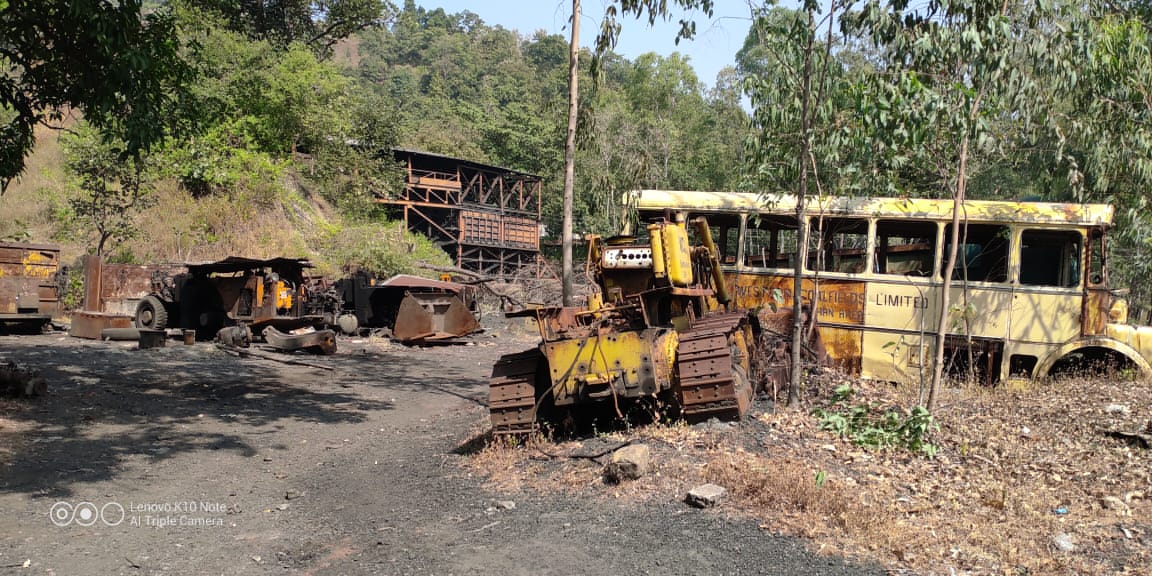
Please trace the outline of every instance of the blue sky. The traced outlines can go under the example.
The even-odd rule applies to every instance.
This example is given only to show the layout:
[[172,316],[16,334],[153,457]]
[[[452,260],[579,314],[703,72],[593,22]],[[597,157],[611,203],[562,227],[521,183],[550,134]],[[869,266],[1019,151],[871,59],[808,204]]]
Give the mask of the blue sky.
[[[749,0],[715,0],[712,19],[699,12],[690,15],[696,22],[696,38],[675,43],[679,19],[686,14],[676,11],[671,22],[660,22],[649,28],[646,18],[637,21],[629,15],[622,20],[623,29],[615,51],[631,60],[648,51],[667,56],[675,51],[687,56],[700,81],[710,86],[714,84],[717,73],[725,66],[734,65],[736,52],[741,48],[751,22]],[[428,9],[442,8],[449,13],[458,13],[466,10],[477,14],[485,23],[519,31],[525,37],[539,30],[570,37],[568,23],[572,9],[572,0],[416,0],[416,4]],[[590,46],[598,32],[606,4],[605,0],[582,0],[581,45]]]

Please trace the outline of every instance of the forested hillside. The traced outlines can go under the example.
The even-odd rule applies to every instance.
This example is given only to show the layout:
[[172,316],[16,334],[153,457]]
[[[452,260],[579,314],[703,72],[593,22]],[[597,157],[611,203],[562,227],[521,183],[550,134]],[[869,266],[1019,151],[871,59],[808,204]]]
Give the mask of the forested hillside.
[[[437,259],[435,248],[387,223],[372,198],[396,191],[401,176],[384,152],[395,146],[425,150],[539,174],[545,178],[545,211],[549,230],[558,231],[567,89],[567,40],[557,35],[525,33],[488,25],[472,13],[450,14],[410,2],[377,18],[361,15],[365,27],[349,26],[347,36],[266,25],[245,13],[241,4],[181,0],[150,5],[150,10],[172,10],[191,82],[174,104],[173,131],[137,165],[118,156],[124,142],[107,142],[76,113],[51,123],[60,129],[39,128],[38,145],[26,171],[1,198],[0,237],[65,243],[73,254],[100,250],[113,260],[142,262],[213,258],[230,254],[311,256],[330,270],[350,261],[388,272],[411,269],[408,245],[418,246],[420,259]],[[727,73],[716,89],[707,89],[682,57],[647,54],[634,61],[608,54],[597,82],[588,75],[590,56],[585,50],[583,113],[577,171],[577,231],[611,231],[619,216],[611,201],[623,190],[640,185],[719,189],[739,185],[742,143],[748,130],[734,71]]]
[[[400,177],[383,151],[399,145],[540,174],[545,178],[545,218],[553,241],[559,227],[567,96],[567,38],[490,25],[471,12],[452,14],[408,0],[399,6],[383,0],[329,0],[319,12],[312,3],[155,0],[142,4],[145,27],[123,47],[97,34],[93,45],[109,50],[108,72],[133,61],[150,63],[140,75],[75,76],[77,82],[108,83],[122,91],[120,100],[100,100],[99,84],[57,98],[21,99],[4,90],[0,120],[17,129],[0,139],[9,158],[19,158],[35,125],[38,145],[22,175],[0,197],[0,238],[64,242],[73,254],[98,250],[117,260],[148,261],[272,254],[312,256],[331,268],[352,260],[388,272],[403,266],[397,251],[433,258],[436,249],[386,224],[372,198],[396,191]],[[699,79],[683,56],[646,54],[631,60],[607,51],[592,75],[592,53],[583,51],[575,194],[576,232],[611,231],[618,214],[612,200],[629,188],[647,187],[875,195],[987,198],[1112,202],[1117,206],[1119,241],[1112,244],[1114,284],[1132,286],[1134,304],[1152,302],[1152,292],[1140,281],[1152,268],[1147,190],[1152,181],[1152,60],[1147,3],[1085,0],[1033,3],[932,1],[921,7],[875,1],[807,3],[794,10],[753,2],[754,22],[743,49],[718,78]],[[130,11],[134,4],[81,0],[64,12],[53,3],[12,5],[0,0],[0,25],[14,46],[40,50],[34,22],[100,21],[114,5]],[[621,3],[621,35],[646,22],[628,17],[641,10],[674,17],[664,2]],[[76,95],[90,96],[82,114],[33,113],[37,109],[65,112]],[[47,81],[36,87],[58,97],[67,89]],[[705,7],[708,1],[683,0],[674,7]],[[1,164],[0,184],[13,166]],[[40,55],[50,62],[65,49]]]

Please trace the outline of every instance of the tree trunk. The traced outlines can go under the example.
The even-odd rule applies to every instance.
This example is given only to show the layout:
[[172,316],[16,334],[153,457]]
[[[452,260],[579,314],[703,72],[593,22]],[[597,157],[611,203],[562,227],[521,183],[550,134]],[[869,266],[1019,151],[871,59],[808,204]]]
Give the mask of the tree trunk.
[[[808,185],[808,159],[810,147],[810,137],[811,63],[814,39],[813,22],[813,13],[809,9],[807,42],[803,65],[801,95],[802,100],[799,160],[799,177],[797,199],[797,254],[794,270],[793,293],[793,320],[790,379],[788,393],[788,406],[797,406],[800,401],[800,389],[802,377],[802,362],[805,331],[802,312],[803,273],[807,252],[806,201]],[[815,318],[815,304],[813,300],[811,314]]]
[[958,250],[961,207],[965,199],[966,185],[966,170],[969,142],[969,137],[966,133],[961,142],[956,191],[954,197],[952,221],[949,240],[950,244],[943,273],[943,283],[940,304],[939,319],[936,334],[934,368],[925,408],[930,412],[935,408],[939,388],[942,384],[943,375],[946,337],[950,315],[950,291],[952,284],[952,277],[955,267]]
[[573,0],[572,32],[571,37],[569,70],[569,107],[565,154],[565,170],[563,196],[562,254],[562,302],[564,306],[573,306],[573,244],[572,240],[573,228],[574,180],[575,142],[578,108],[578,74],[579,26],[581,13],[580,0]]

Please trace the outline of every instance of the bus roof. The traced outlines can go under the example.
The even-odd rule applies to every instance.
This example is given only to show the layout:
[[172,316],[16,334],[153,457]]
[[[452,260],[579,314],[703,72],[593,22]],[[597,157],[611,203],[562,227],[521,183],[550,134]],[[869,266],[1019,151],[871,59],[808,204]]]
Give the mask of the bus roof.
[[[626,193],[625,204],[646,211],[669,209],[678,210],[735,213],[758,211],[779,214],[795,213],[796,197],[791,195],[762,195],[746,192],[675,191],[645,189]],[[1104,204],[966,200],[963,204],[962,220],[987,222],[1017,222],[1043,224],[1063,224],[1087,226],[1112,224],[1113,206]],[[901,198],[830,197],[810,200],[809,212],[843,216],[944,220],[951,219],[953,200]]]

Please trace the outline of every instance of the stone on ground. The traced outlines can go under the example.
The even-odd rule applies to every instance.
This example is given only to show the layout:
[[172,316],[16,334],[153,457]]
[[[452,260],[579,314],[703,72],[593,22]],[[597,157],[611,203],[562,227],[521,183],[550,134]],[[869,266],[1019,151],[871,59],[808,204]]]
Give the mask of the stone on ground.
[[624,480],[635,480],[647,473],[650,467],[650,450],[648,446],[643,444],[632,444],[614,452],[609,463],[605,467],[604,476],[607,481],[613,483],[618,483]]
[[715,484],[708,483],[697,487],[689,491],[685,500],[688,503],[699,508],[703,508],[715,506],[726,494],[726,489]]

